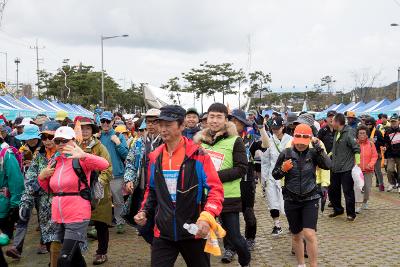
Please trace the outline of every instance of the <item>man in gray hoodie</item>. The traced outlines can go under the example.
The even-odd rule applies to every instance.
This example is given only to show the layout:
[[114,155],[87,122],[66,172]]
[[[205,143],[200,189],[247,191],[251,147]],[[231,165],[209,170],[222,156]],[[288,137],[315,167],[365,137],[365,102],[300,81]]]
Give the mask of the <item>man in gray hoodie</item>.
[[333,127],[335,131],[332,152],[331,183],[329,189],[329,197],[333,207],[334,212],[328,216],[332,218],[344,214],[344,209],[341,203],[341,188],[343,187],[346,208],[347,218],[348,221],[354,221],[356,217],[355,206],[354,183],[351,172],[354,165],[360,163],[360,147],[356,140],[355,131],[349,125],[345,125],[345,115],[339,113],[334,116]]

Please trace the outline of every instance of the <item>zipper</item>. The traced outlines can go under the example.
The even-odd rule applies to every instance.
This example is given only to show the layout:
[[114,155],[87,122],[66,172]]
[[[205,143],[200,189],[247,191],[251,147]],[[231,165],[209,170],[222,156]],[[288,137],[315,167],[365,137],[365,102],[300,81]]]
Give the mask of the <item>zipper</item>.
[[[61,157],[62,161],[62,166],[58,176],[58,182],[59,192],[62,192],[61,187],[61,179],[60,181],[61,176],[64,166],[64,159],[62,158]],[[58,197],[58,205],[61,221],[63,224],[64,222],[64,220],[62,215],[61,202],[61,197]]]

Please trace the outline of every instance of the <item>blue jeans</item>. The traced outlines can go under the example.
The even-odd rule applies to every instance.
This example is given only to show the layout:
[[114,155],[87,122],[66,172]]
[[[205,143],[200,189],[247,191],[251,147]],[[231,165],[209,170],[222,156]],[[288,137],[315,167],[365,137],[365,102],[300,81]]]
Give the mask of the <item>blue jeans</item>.
[[239,264],[243,266],[249,264],[251,259],[251,255],[247,245],[246,241],[240,232],[239,212],[222,212],[219,217],[223,227],[226,231],[226,235],[224,239],[224,244],[226,239],[229,243],[229,244],[233,246],[234,250],[237,251]]

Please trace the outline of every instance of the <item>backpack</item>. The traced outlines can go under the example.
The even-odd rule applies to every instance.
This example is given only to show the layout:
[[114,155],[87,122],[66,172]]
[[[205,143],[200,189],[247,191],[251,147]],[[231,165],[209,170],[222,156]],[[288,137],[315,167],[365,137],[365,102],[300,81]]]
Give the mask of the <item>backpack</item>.
[[0,160],[1,168],[3,168],[4,157],[7,152],[7,151],[12,150],[9,152],[12,152],[17,160],[18,163],[20,167],[20,170],[23,171],[23,157],[21,152],[16,148],[12,146],[8,146],[10,147],[6,147],[2,149],[1,148],[0,155]]
[[[98,205],[100,201],[104,196],[104,188],[102,184],[98,181],[99,174],[96,170],[91,172],[90,186],[89,186],[86,175],[78,159],[73,159],[72,163],[75,174],[78,176],[79,180],[78,185],[78,189],[80,196],[86,200],[90,201],[91,209],[94,210]],[[81,183],[82,183],[87,187],[81,190]]]

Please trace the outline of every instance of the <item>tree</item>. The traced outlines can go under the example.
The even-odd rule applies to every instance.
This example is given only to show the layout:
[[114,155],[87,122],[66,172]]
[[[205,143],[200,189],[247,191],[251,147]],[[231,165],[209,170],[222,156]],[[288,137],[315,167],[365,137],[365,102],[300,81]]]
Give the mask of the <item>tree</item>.
[[179,83],[179,79],[178,77],[174,77],[170,79],[169,79],[167,83],[163,85],[161,85],[161,88],[169,91],[169,97],[173,102],[175,104],[181,105],[180,96],[181,96],[180,92],[182,91],[182,88],[180,84]]
[[327,75],[327,76],[322,77],[321,80],[321,88],[325,87],[327,88],[327,92],[330,93],[331,93],[331,90],[332,84],[336,82],[336,80],[334,80],[332,76]]
[[259,95],[259,101],[261,102],[263,92],[267,93],[272,91],[266,86],[272,81],[270,72],[267,74],[261,71],[254,71],[256,72],[249,73],[250,83],[250,90],[248,94],[249,96],[253,96],[256,93],[260,94]]
[[365,101],[367,97],[369,92],[373,87],[375,83],[379,78],[381,75],[382,71],[380,70],[376,72],[371,72],[370,68],[365,68],[358,71],[352,71],[351,74],[352,78],[353,76],[354,84],[354,92],[357,98],[362,101]]
[[211,79],[210,84],[212,86],[207,94],[213,94],[216,92],[221,92],[223,97],[223,104],[225,104],[225,95],[233,94],[237,93],[232,89],[234,89],[233,85],[236,81],[237,72],[232,67],[234,63],[225,63],[213,65],[214,64],[208,64],[206,63],[199,65],[204,67],[206,72],[210,75]]

